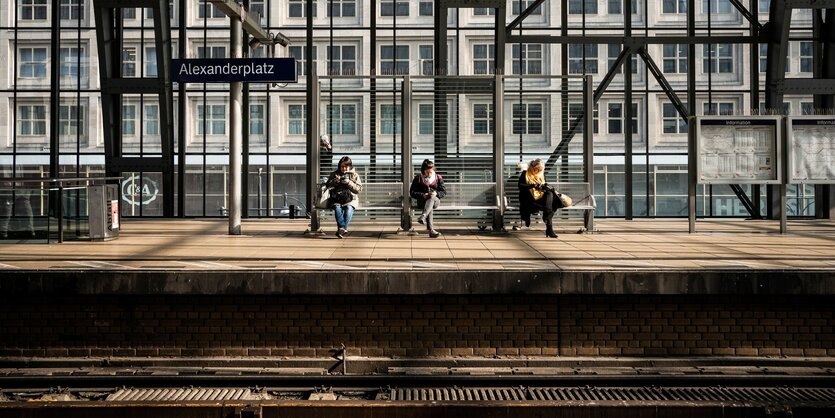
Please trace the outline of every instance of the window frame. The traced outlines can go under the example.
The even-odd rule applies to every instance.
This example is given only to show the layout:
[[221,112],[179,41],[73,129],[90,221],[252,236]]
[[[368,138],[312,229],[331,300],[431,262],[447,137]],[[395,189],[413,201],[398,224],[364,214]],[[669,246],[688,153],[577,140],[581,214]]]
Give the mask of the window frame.
[[410,14],[410,2],[401,0],[381,0],[378,6],[379,8],[379,12],[381,17],[408,17]]
[[[334,44],[333,46],[329,45],[326,46],[326,59],[328,63],[328,73],[332,75],[354,75],[357,73],[358,63],[357,61],[358,57],[358,47],[354,44]],[[345,48],[353,49],[353,59],[345,59]],[[339,57],[335,59],[333,58],[335,49],[339,51]],[[338,71],[334,71],[335,68]]]
[[[410,73],[410,57],[411,49],[409,45],[380,44],[380,75],[406,75]],[[391,54],[391,58],[386,58],[388,50]]]
[[[21,137],[32,138],[41,138],[49,135],[49,127],[47,122],[49,117],[48,112],[48,105],[45,103],[28,103],[24,102],[17,104],[16,114],[17,128],[16,134]],[[23,108],[28,109],[27,115],[32,117],[24,117]],[[24,129],[24,126],[28,126],[28,129]],[[41,118],[38,116],[44,116]]]
[[[707,44],[702,46],[703,52],[703,59],[702,72],[705,74],[711,73],[716,74],[733,74],[735,69],[735,51],[734,44]],[[728,66],[723,71],[723,64],[727,64]]]
[[[33,80],[46,80],[49,75],[48,71],[50,54],[49,47],[45,46],[27,45],[22,46],[18,45],[17,49],[18,53],[18,58],[17,63],[18,67],[17,76],[18,79]],[[43,60],[35,60],[36,51],[43,51]],[[28,60],[24,59],[24,51],[28,51],[30,56]],[[29,68],[29,72],[24,70]]]
[[[207,102],[205,103],[196,103],[196,109],[195,120],[197,125],[195,130],[197,137],[225,137],[229,131],[228,126],[227,107],[227,103],[219,103]],[[223,131],[218,133],[216,129],[218,125],[214,124],[220,121],[223,121]],[[204,126],[203,120],[207,117],[205,127],[209,132],[203,132]],[[223,115],[222,119],[214,117],[218,115]],[[206,111],[207,107],[210,111],[207,115]],[[219,112],[217,108],[222,108]],[[202,118],[201,115],[201,108],[202,110]]]
[[[493,103],[483,102],[472,102],[471,109],[472,135],[477,136],[493,135],[495,131],[495,112]],[[477,130],[477,126],[481,126],[483,124],[485,131]],[[480,113],[485,113],[486,117],[477,117]],[[484,111],[476,108],[484,107]]]
[[[662,134],[687,134],[689,128],[686,120],[681,117],[672,102],[666,101],[662,103],[661,111],[662,121]],[[672,131],[668,130],[668,126],[673,128]],[[687,103],[686,102],[682,104],[686,107]]]
[[[85,19],[85,0],[60,0],[60,19],[66,21],[77,21]],[[76,17],[72,17],[74,10],[76,14]],[[65,18],[65,11],[67,16],[69,16]],[[65,2],[69,2],[69,4],[65,4]]]
[[[598,61],[599,55],[598,44],[568,44],[568,60],[569,74],[598,74],[599,70]],[[580,63],[582,71],[578,72],[576,70],[576,65],[578,61]],[[579,57],[577,54],[579,49]]]
[[[516,75],[540,75],[544,74],[544,66],[545,56],[544,52],[545,48],[544,44],[532,43],[524,44],[512,44],[511,49],[511,74]],[[531,71],[531,66],[535,67],[538,62],[538,72]],[[536,54],[538,53],[538,57],[530,58],[531,53]],[[538,47],[538,51],[532,50]]]
[[[475,75],[481,75],[494,74],[496,66],[495,45],[496,44],[490,43],[477,42],[472,44],[472,73]],[[480,65],[486,65],[486,70],[480,70],[476,67]],[[483,49],[484,53],[482,57],[477,55],[479,49]]]
[[[18,14],[15,17],[20,21],[32,22],[41,21],[45,21],[49,19],[49,4],[47,0],[16,0]],[[26,10],[27,8],[29,17],[27,19],[27,14]],[[42,15],[38,12],[42,12]]]
[[[357,18],[357,0],[329,0],[329,7],[327,7],[327,17],[331,17],[333,15],[334,18]],[[346,14],[344,10],[353,8],[353,14]],[[337,10],[340,12],[337,14],[332,13]]]
[[[545,112],[546,104],[540,101],[529,101],[520,103],[516,102],[511,104],[511,135],[533,136],[540,137],[544,135],[545,131]],[[539,107],[539,118],[531,117],[532,107]],[[538,132],[531,129],[534,122],[538,121],[539,127]]]

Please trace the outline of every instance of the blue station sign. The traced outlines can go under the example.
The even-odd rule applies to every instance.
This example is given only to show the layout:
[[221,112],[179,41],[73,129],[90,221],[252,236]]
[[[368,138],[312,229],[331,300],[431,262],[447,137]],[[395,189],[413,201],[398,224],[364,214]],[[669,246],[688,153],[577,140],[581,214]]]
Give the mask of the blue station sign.
[[172,59],[172,78],[173,82],[196,83],[260,82],[295,83],[299,80],[296,71],[296,60],[292,58],[246,58],[242,59]]

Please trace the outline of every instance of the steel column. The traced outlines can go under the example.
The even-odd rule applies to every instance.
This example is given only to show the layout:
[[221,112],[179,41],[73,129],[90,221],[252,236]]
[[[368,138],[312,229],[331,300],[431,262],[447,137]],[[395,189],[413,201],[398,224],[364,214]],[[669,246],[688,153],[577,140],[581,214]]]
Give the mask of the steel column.
[[[630,54],[623,63],[624,70],[623,74],[624,86],[624,107],[623,111],[624,123],[625,163],[625,220],[632,220],[633,216],[633,146],[632,123],[632,102],[633,98],[632,93],[633,88],[632,65],[632,55],[630,50]],[[623,16],[624,22],[624,37],[632,37],[631,8],[632,0],[624,0]],[[627,45],[624,45],[624,49],[627,49]]]
[[[689,44],[687,61],[688,65],[687,81],[688,113],[690,117],[688,121],[688,229],[689,233],[694,233],[696,225],[697,199],[697,181],[696,172],[697,158],[696,154],[695,117],[696,90],[695,57],[696,51],[695,44]],[[695,0],[687,0],[687,29],[688,37],[695,37]]]
[[498,208],[493,214],[493,232],[505,232],[504,221],[505,204],[504,199],[504,126],[504,76],[500,74],[495,75],[494,95],[493,99],[494,105],[493,157],[495,186],[495,197]]
[[50,170],[49,177],[59,178],[59,164],[60,144],[59,140],[60,86],[60,43],[61,36],[60,29],[60,1],[53,0],[51,7],[52,18],[50,47],[51,47],[50,86],[51,90],[50,95],[49,140],[49,164]]
[[307,164],[308,172],[306,185],[307,195],[307,206],[311,221],[309,231],[318,232],[320,228],[319,221],[319,214],[315,207],[316,189],[319,182],[319,137],[318,133],[319,121],[319,82],[315,72],[312,53],[313,41],[313,14],[315,5],[312,0],[308,0],[305,5],[306,13],[306,42],[305,57],[307,93],[306,102],[306,118],[305,122],[307,135]]
[[[583,150],[584,156],[584,181],[589,184],[589,192],[590,196],[594,197],[594,158],[593,135],[593,117],[585,117]],[[584,115],[593,115],[593,110],[595,103],[593,95],[593,76],[587,75],[584,80],[583,95],[584,93]],[[594,232],[594,210],[586,212],[588,217],[585,220],[586,231]]]
[[507,9],[503,6],[495,9],[495,54],[494,113],[493,157],[495,186],[495,197],[498,209],[493,212],[493,232],[504,232],[504,214],[505,210],[504,193],[505,178],[504,173],[504,160],[505,156],[504,143],[504,76],[506,43],[507,33],[505,26]]
[[[447,96],[444,87],[440,88],[436,79],[433,93],[433,147],[436,163],[442,167],[448,166],[447,162],[448,154],[448,130],[449,118]],[[448,44],[447,27],[448,9],[439,1],[435,1],[434,8],[435,35],[434,40],[434,76],[446,76],[448,65]]]
[[[186,167],[186,155],[185,151],[186,145],[186,129],[185,116],[187,113],[187,87],[186,83],[178,83],[178,113],[179,117],[177,126],[178,132],[177,138],[178,144],[177,173],[178,171],[177,186],[178,217],[185,217],[186,193],[185,187]],[[179,4],[179,39],[183,40],[187,39],[186,24],[187,26],[186,13],[187,9],[186,2],[181,1]],[[187,56],[187,43],[182,41],[178,43],[179,51],[179,57],[183,58]]]
[[[820,44],[816,43],[815,56],[817,62],[815,67],[817,79],[835,79],[835,9],[829,9],[822,11],[815,11],[825,18],[825,22],[816,20],[818,32],[815,36]],[[817,187],[815,196],[818,208],[817,218],[835,219],[835,185],[822,185]],[[835,94],[815,95],[816,107],[824,109],[835,109]]]
[[[241,235],[241,204],[242,196],[241,189],[242,149],[242,137],[243,133],[242,116],[243,82],[230,82],[230,133],[229,156],[229,167],[230,171],[228,188],[229,192],[228,229],[229,235]],[[230,18],[231,23],[230,34],[230,49],[232,58],[242,58],[243,52],[243,33],[242,24],[239,19]]]
[[315,206],[316,192],[320,180],[319,176],[320,166],[319,128],[320,124],[319,117],[320,113],[318,110],[319,104],[320,88],[318,76],[314,74],[308,74],[308,99],[307,97],[308,111],[307,117],[308,137],[307,146],[308,150],[307,161],[308,172],[307,179],[307,206],[311,221],[309,232],[320,232],[320,227],[319,212]]
[[411,219],[410,196],[409,191],[411,182],[412,152],[412,126],[411,121],[412,117],[411,104],[412,83],[408,75],[402,82],[401,97],[402,120],[401,129],[401,169],[402,195],[401,230],[408,231],[412,230]]

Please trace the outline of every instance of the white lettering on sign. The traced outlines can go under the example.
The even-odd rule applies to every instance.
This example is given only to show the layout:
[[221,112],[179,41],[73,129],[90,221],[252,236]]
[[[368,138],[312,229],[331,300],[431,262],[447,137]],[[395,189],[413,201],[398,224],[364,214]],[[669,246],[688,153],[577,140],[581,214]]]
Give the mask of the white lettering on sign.
[[265,63],[261,64],[249,63],[245,63],[237,64],[227,63],[223,65],[197,65],[190,63],[182,63],[179,70],[179,75],[193,76],[198,75],[233,75],[242,74],[243,76],[256,75],[269,75],[274,74],[274,65]]
[[134,175],[122,181],[122,200],[127,203],[133,206],[148,205],[157,199],[159,192],[159,187],[155,181],[146,177],[141,177],[138,175]]

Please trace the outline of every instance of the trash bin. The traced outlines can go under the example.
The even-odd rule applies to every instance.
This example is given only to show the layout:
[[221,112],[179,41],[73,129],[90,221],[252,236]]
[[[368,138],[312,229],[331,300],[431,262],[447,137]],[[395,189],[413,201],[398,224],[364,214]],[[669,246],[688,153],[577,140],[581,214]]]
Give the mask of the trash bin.
[[120,218],[118,186],[113,184],[107,185],[97,185],[88,187],[88,207],[90,239],[97,241],[105,241],[118,238],[120,227]]

